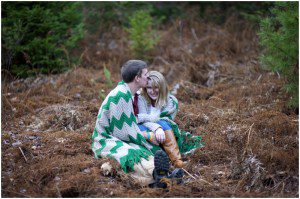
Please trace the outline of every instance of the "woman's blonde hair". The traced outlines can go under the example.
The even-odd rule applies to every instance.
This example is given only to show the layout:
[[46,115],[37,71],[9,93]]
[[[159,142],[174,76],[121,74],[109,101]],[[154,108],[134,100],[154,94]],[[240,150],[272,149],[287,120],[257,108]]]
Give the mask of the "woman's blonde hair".
[[[166,81],[164,77],[160,72],[156,71],[151,71],[147,74],[149,74],[149,80],[152,80],[152,85],[149,86],[156,87],[160,90],[159,91],[158,96],[155,103],[155,106],[161,108],[167,105],[168,90],[168,86]],[[142,95],[146,98],[149,103],[151,103],[151,98],[148,96],[146,88],[143,88],[143,90]]]

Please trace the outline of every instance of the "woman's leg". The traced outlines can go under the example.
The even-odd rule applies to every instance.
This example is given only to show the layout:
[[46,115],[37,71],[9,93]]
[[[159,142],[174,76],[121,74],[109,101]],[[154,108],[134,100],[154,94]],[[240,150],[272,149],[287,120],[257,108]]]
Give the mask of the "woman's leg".
[[161,126],[164,131],[168,130],[172,130],[172,129],[168,122],[164,120],[160,120],[156,122]]
[[138,126],[141,132],[147,131],[148,130],[144,125],[140,124],[138,124]]
[[165,133],[165,137],[166,137],[165,141],[162,145],[164,149],[168,155],[174,166],[178,168],[182,168],[184,164],[182,160],[178,145],[172,129],[168,122],[164,120],[159,120],[157,123],[161,125]]

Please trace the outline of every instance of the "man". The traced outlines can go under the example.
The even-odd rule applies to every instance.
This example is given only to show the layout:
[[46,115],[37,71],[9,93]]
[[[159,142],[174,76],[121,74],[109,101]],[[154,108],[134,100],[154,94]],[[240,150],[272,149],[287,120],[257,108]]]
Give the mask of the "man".
[[113,159],[120,163],[121,167],[126,173],[130,172],[130,175],[142,185],[148,185],[154,182],[153,173],[161,173],[161,170],[166,171],[169,169],[169,161],[167,156],[164,152],[159,150],[154,157],[153,153],[157,150],[153,144],[148,143],[139,130],[133,108],[132,101],[132,96],[141,88],[146,87],[148,79],[148,72],[147,65],[144,61],[138,60],[129,60],[121,67],[121,74],[123,81],[119,82],[116,88],[113,89],[107,96],[103,102],[98,113],[95,127],[92,138],[93,139],[92,148],[95,158],[108,157]]

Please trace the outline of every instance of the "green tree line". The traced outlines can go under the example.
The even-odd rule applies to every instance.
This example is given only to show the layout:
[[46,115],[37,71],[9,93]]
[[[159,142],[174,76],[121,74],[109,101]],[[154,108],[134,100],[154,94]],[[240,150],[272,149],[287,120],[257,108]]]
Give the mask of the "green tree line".
[[207,18],[217,22],[224,18],[224,14],[231,9],[236,9],[247,12],[252,12],[261,6],[252,3],[247,5],[239,3],[234,4],[225,2],[214,3],[210,2],[106,2],[2,2],[2,36],[1,40],[2,44],[2,70],[10,73],[15,76],[24,77],[41,73],[56,73],[64,71],[78,63],[79,59],[71,55],[71,51],[76,47],[77,43],[80,39],[84,38],[86,34],[93,34],[99,31],[107,31],[113,25],[119,25],[124,27],[129,34],[129,38],[132,42],[131,48],[135,56],[139,57],[146,58],[147,51],[151,50],[159,40],[159,37],[155,37],[155,30],[158,26],[168,22],[178,17],[183,18],[188,17],[188,13],[185,12],[185,6],[195,6],[199,7],[199,18],[205,18],[203,15],[205,8],[213,7],[223,11],[215,15],[221,18]]
[[[85,36],[109,30],[114,25],[121,26],[127,31],[130,48],[135,57],[148,59],[147,54],[159,41],[156,30],[167,23],[177,18],[188,18],[190,14],[185,11],[186,7],[192,6],[198,8],[198,16],[205,21],[209,21],[219,24],[225,23],[226,16],[234,11],[239,13],[239,17],[245,17],[257,24],[261,47],[261,62],[264,68],[276,71],[287,78],[286,90],[291,94],[291,106],[298,106],[298,92],[298,2],[1,2],[2,26],[1,49],[2,73],[7,72],[15,76],[24,77],[41,73],[58,73],[66,70],[74,65],[80,64],[78,58],[72,55],[72,51]],[[216,12],[212,15],[206,16],[204,10],[212,7]]]

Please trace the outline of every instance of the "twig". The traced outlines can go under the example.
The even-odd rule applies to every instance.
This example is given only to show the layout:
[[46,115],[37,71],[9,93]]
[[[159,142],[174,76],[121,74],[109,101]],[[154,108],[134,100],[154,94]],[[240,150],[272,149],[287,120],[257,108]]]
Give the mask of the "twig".
[[31,87],[26,94],[23,99],[27,99],[28,96],[32,89]]
[[262,73],[258,78],[256,82],[257,85],[260,80],[262,76]]
[[[4,191],[16,194],[20,195],[24,197],[30,198],[33,197],[25,194],[24,194],[13,191],[4,189],[1,190]],[[1,195],[2,195],[2,194],[1,193]]]
[[216,99],[220,100],[224,102],[226,102],[226,101],[218,97],[214,96],[213,96],[208,99]]
[[62,45],[61,48],[66,55],[67,59],[67,60],[69,67],[71,67],[70,56],[69,58],[69,53],[65,46]]
[[[212,89],[207,87],[208,86],[202,86],[204,85],[194,83],[189,81],[183,81],[184,84],[190,84],[194,86],[197,86],[198,87],[207,89],[209,91],[214,91]],[[182,84],[181,84],[184,88],[186,86]]]
[[58,196],[60,198],[62,198],[61,192],[60,191],[57,185],[57,184],[56,182],[55,186],[57,190]]
[[60,96],[61,96],[68,100],[71,100],[71,98],[59,93],[56,94]]
[[223,113],[221,114],[223,115],[224,114],[224,110],[219,108],[217,108],[213,106],[208,106],[215,109]]
[[220,77],[218,76],[225,77],[233,78],[240,79],[244,79],[245,77],[233,75],[221,74],[219,74],[214,77]]
[[[186,54],[189,60],[194,60],[194,57],[190,54],[192,53],[190,53],[185,49],[182,47],[181,46],[180,51],[181,51],[185,53],[185,56]],[[181,54],[182,56],[184,55],[182,54]],[[184,63],[185,63],[185,62],[184,61]]]
[[158,56],[153,59],[155,60],[159,60],[165,64],[166,65],[172,65],[162,57],[160,56]]
[[192,34],[194,38],[198,43],[199,40],[197,36],[194,28],[191,28],[191,29]]
[[26,158],[22,149],[20,148],[22,147],[18,147],[22,154],[26,162],[27,162],[27,158]]
[[[183,168],[182,167],[183,171],[184,171],[195,180],[197,180],[195,177]],[[198,179],[200,180],[212,186],[214,186],[212,184],[205,180],[201,178]]]
[[183,171],[184,171],[195,180],[197,179],[191,174],[183,168],[182,167]]
[[243,155],[244,156],[246,152],[250,141],[248,140],[250,140],[250,136],[252,128],[252,126],[255,124],[253,123],[250,127],[248,131],[249,131],[248,134],[246,145],[244,150]]
[[283,182],[283,185],[281,190],[280,192],[282,195],[285,187],[285,182]]
[[183,33],[183,25],[184,25],[182,21],[180,19],[179,24],[179,33],[180,45],[183,46],[183,41],[182,37]]
[[14,107],[12,105],[9,101],[6,96],[3,96],[4,98],[10,106],[11,108],[12,111]]
[[245,175],[239,182],[238,180],[238,183],[234,191],[234,193],[235,193],[241,184],[245,179]]
[[270,108],[272,104],[273,106],[275,103],[273,101],[273,103],[261,105],[255,107],[255,108],[259,107],[260,108],[261,107]]
[[214,185],[205,180],[201,178],[199,178],[199,180],[208,184],[212,186]]

